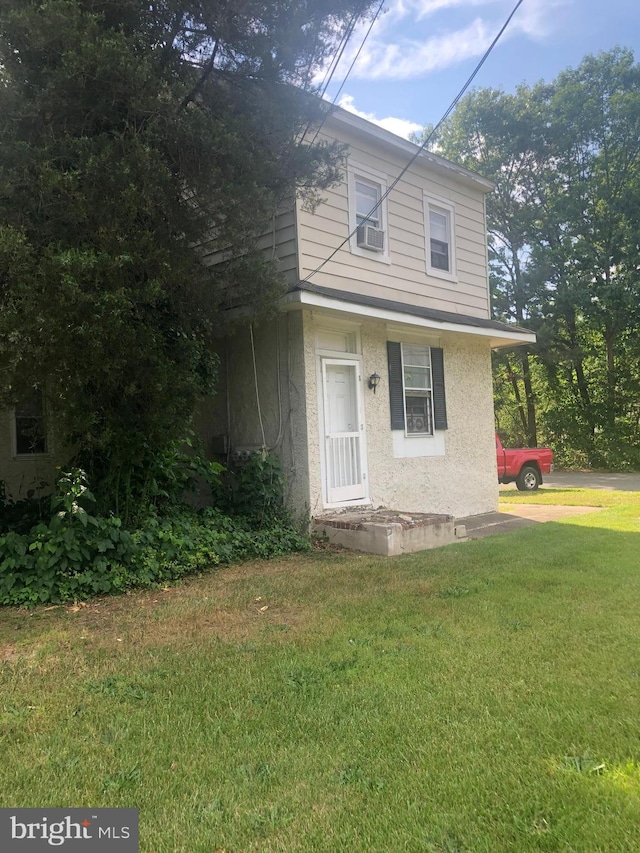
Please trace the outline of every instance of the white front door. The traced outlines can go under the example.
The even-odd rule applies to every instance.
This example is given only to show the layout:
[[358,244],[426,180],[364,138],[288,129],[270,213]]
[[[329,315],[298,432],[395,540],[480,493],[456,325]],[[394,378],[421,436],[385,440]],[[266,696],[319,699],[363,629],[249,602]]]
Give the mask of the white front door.
[[322,359],[322,370],[324,413],[324,462],[326,503],[333,504],[348,501],[367,499],[366,476],[364,453],[364,426],[361,411],[361,386],[360,367],[358,362],[334,359]]

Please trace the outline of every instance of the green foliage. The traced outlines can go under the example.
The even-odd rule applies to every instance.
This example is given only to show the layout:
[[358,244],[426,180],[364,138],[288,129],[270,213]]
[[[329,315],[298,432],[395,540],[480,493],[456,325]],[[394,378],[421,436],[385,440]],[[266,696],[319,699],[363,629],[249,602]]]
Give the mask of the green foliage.
[[279,459],[274,456],[255,453],[247,460],[238,464],[230,472],[226,480],[226,489],[220,493],[217,504],[221,509],[232,514],[242,516],[258,527],[269,525],[275,521],[288,521],[288,514],[284,506],[284,476]]
[[199,438],[190,431],[184,440],[170,442],[167,446],[154,449],[146,440],[141,444],[139,456],[130,465],[123,465],[121,460],[111,454],[105,454],[99,459],[93,456],[93,469],[102,490],[99,500],[99,508],[102,513],[107,513],[111,510],[122,518],[129,528],[145,518],[149,511],[165,514],[182,506],[186,498],[200,489],[206,490],[208,498],[219,493],[221,477],[225,469],[222,465],[204,459]]
[[275,265],[256,246],[279,206],[297,192],[310,196],[337,180],[342,155],[338,146],[302,143],[303,130],[317,122],[325,110],[320,99],[308,95],[315,72],[334,51],[346,29],[365,14],[370,3],[353,0],[250,2],[211,0],[186,6],[173,0],[160,4],[126,0],[95,4],[77,0],[5,0],[0,23],[0,405],[15,403],[35,386],[42,388],[59,437],[76,450],[100,497],[114,508],[123,491],[140,500],[154,475],[146,471],[160,452],[187,432],[196,400],[214,390],[217,364],[209,343],[224,328],[224,307],[241,301],[263,311],[283,286]]
[[[207,571],[223,563],[248,559],[263,559],[309,548],[308,540],[292,528],[282,515],[257,530],[254,519],[238,515],[232,518],[215,509],[198,510],[176,505],[165,517],[147,511],[144,525],[133,531],[125,530],[120,517],[93,515],[96,500],[88,487],[84,471],[73,469],[61,475],[51,502],[52,515],[48,523],[40,522],[24,534],[10,530],[0,536],[0,604],[31,605],[47,602],[57,603],[166,582],[196,572]],[[203,468],[194,461],[197,471]]]
[[226,516],[214,508],[201,511],[183,509],[181,513],[165,518],[149,518],[144,528],[134,532],[134,540],[140,549],[136,570],[136,582],[143,585],[177,579],[187,574],[209,570],[218,565],[244,559],[265,559],[309,548],[309,541],[290,526],[274,523],[264,529],[256,530],[248,519]]
[[20,533],[28,532],[34,525],[47,517],[50,503],[49,497],[38,494],[47,484],[42,482],[39,489],[30,489],[24,499],[15,500],[7,495],[4,481],[0,480],[0,534],[12,531]]
[[56,602],[120,590],[126,586],[127,566],[131,564],[135,549],[131,534],[122,528],[122,521],[116,517],[106,518],[92,515],[90,511],[96,501],[87,486],[84,471],[74,469],[58,479],[58,489],[51,499],[52,517],[48,523],[40,522],[26,535],[11,531],[0,537],[0,604],[35,604],[47,601]]
[[497,190],[487,198],[490,271],[493,308],[496,318],[520,323],[538,332],[538,345],[525,350],[499,353],[494,359],[498,428],[519,443],[552,445],[558,452],[558,463],[624,468],[640,466],[640,278],[640,248],[637,237],[640,220],[640,68],[630,50],[617,49],[584,59],[578,68],[565,70],[553,83],[519,87],[513,96],[497,90],[480,90],[467,96],[440,135],[439,151],[496,181]]

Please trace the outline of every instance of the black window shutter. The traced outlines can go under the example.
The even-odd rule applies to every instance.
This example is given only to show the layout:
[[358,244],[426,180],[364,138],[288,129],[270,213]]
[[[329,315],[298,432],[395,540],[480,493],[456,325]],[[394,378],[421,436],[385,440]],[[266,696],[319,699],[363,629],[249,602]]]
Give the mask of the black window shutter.
[[432,382],[433,384],[434,428],[437,430],[443,430],[447,429],[446,399],[445,393],[443,353],[443,348],[431,347]]
[[388,360],[389,382],[389,390],[391,425],[392,430],[405,430],[405,417],[402,372],[401,343],[389,341],[387,343]]

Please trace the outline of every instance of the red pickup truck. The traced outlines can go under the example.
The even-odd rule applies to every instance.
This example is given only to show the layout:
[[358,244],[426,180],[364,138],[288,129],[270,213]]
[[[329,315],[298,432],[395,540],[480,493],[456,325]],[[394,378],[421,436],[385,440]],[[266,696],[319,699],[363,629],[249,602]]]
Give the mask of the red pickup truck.
[[504,448],[498,435],[496,433],[496,452],[498,476],[499,483],[510,483],[515,481],[518,489],[524,491],[535,491],[543,482],[542,475],[553,471],[553,451],[548,448],[530,448],[508,449]]

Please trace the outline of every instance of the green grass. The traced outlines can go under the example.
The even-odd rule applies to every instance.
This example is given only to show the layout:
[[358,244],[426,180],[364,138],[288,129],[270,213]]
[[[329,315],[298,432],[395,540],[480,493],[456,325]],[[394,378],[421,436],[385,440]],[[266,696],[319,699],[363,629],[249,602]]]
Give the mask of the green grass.
[[628,851],[640,849],[640,652],[640,493],[544,491],[514,498],[521,501],[602,505],[604,511],[397,559],[330,551],[225,569],[174,588],[99,601],[83,607],[0,611],[0,806],[139,806],[144,853],[244,853],[248,851],[517,851]]

